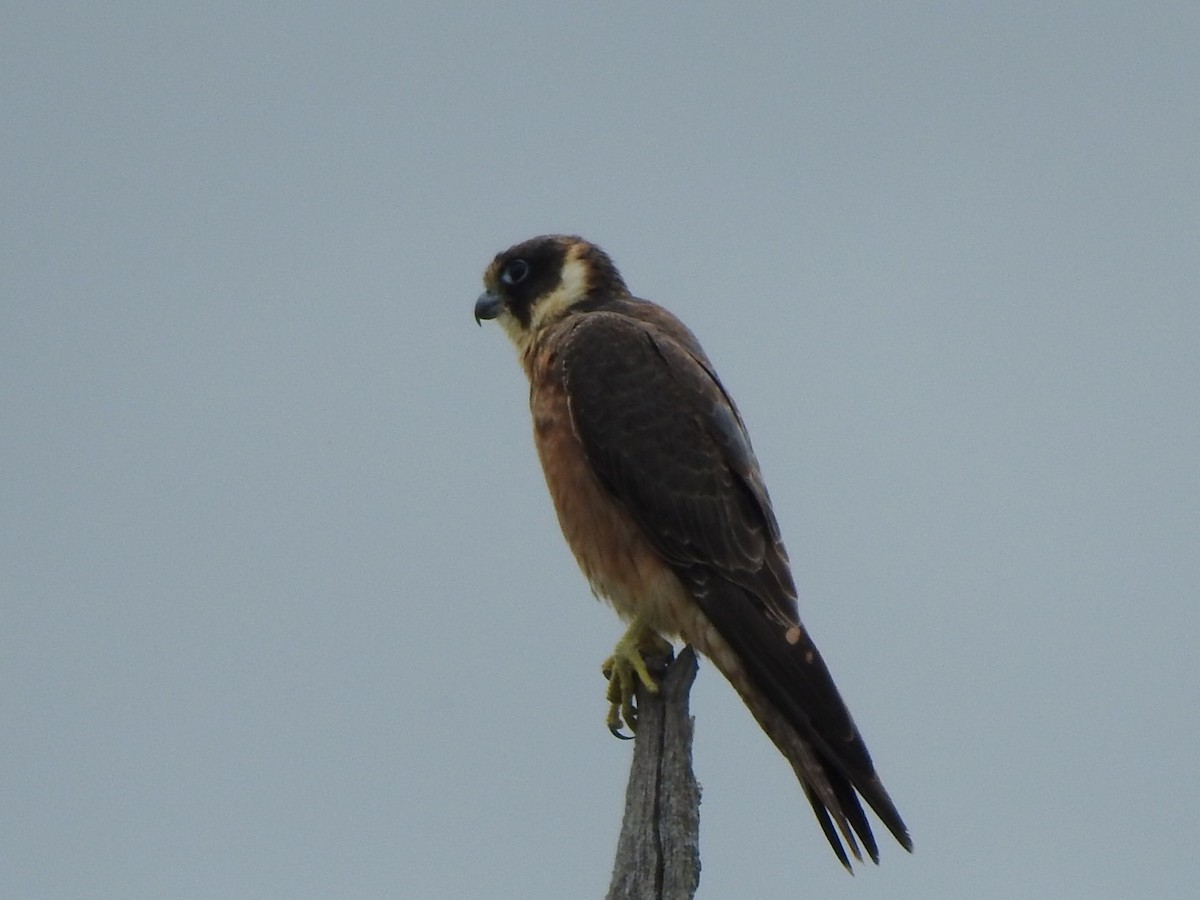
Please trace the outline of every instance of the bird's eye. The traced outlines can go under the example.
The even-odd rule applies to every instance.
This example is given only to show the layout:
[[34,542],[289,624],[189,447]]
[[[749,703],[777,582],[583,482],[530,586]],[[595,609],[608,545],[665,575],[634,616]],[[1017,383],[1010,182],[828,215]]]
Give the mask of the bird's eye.
[[506,285],[514,286],[522,282],[528,276],[530,267],[526,261],[522,259],[514,259],[507,263],[503,269],[501,275],[501,279]]

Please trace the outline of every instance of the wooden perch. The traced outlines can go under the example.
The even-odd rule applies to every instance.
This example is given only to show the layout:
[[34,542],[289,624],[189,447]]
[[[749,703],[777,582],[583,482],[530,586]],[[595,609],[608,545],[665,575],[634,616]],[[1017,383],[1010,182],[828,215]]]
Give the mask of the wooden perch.
[[626,797],[625,811],[607,900],[691,900],[698,886],[700,872],[699,841],[699,813],[700,791],[692,769],[693,720],[688,709],[689,692],[697,671],[696,652],[688,645],[674,662],[666,661],[666,674],[659,679],[660,692],[653,694],[637,687],[637,730]]

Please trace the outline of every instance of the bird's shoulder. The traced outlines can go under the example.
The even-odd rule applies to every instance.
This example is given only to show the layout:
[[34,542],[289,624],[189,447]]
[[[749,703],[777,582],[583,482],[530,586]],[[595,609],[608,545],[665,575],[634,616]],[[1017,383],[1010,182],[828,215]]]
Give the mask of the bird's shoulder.
[[607,299],[602,303],[583,307],[566,322],[563,335],[568,346],[591,345],[595,348],[606,347],[616,349],[632,341],[649,341],[682,352],[685,358],[674,360],[675,364],[696,365],[708,372],[711,378],[716,378],[703,347],[694,334],[681,319],[664,307],[647,300],[627,296]]

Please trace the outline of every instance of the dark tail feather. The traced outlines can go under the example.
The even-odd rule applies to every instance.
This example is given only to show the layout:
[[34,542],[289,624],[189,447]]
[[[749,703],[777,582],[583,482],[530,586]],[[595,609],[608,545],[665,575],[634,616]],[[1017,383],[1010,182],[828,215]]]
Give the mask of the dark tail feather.
[[[811,805],[820,826],[828,842],[841,863],[847,871],[853,874],[853,868],[836,831],[830,819],[829,813],[822,801],[806,783],[801,782],[805,794]],[[861,862],[861,857],[855,855]]]
[[907,829],[875,771],[869,753],[815,645],[802,626],[785,629],[762,613],[758,603],[745,589],[706,572],[693,582],[694,595],[708,618],[739,659],[743,670],[741,679],[725,671],[769,737],[790,762],[816,814],[818,822],[842,864],[849,868],[849,859],[842,844],[843,839],[855,858],[861,859],[855,835],[873,862],[878,862],[878,847],[858,796],[862,796],[901,845],[911,852],[912,844]]
[[827,767],[826,774],[833,776],[829,779],[834,792],[837,797],[842,810],[854,831],[858,836],[867,855],[877,865],[879,861],[878,846],[854,788],[847,779],[831,774]]

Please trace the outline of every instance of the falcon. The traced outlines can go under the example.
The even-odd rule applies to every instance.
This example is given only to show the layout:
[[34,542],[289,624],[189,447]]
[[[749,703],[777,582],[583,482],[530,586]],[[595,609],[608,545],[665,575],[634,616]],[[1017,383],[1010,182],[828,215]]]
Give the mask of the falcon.
[[497,255],[484,274],[484,290],[473,308],[476,321],[497,320],[513,343],[528,379],[535,444],[562,531],[594,594],[608,601],[629,627],[602,668],[608,680],[609,728],[619,736],[622,725],[636,729],[635,693],[639,684],[652,693],[658,688],[646,662],[669,650],[671,637],[693,645],[722,672],[793,769],[828,842],[845,868],[852,869],[847,850],[861,862],[859,844],[876,864],[879,852],[860,797],[904,848],[911,851],[912,841],[820,654],[799,617],[796,592],[780,530],[742,418],[696,338],[682,322],[661,306],[633,296],[608,254],[578,236],[548,235],[524,241]]

